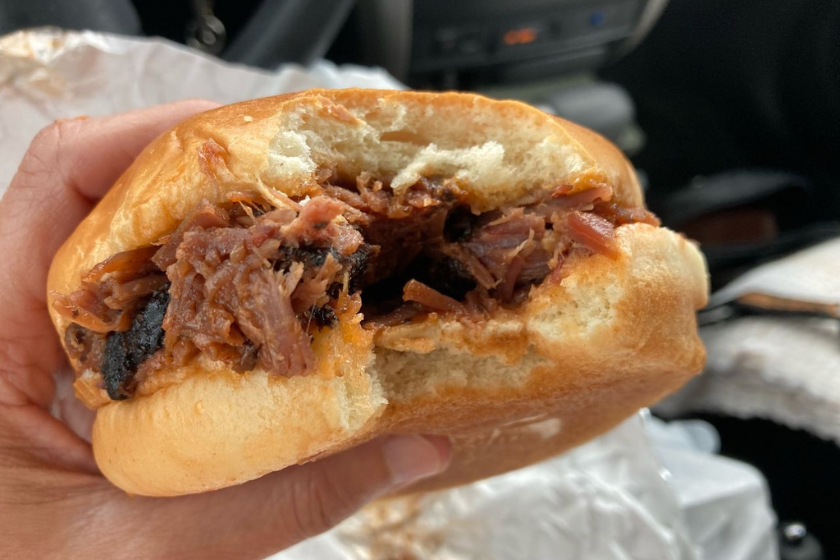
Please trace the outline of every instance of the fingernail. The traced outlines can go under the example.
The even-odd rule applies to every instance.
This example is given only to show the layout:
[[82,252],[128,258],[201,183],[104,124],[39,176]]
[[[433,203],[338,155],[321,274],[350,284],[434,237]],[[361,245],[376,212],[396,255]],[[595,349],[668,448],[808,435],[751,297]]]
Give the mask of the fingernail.
[[445,470],[449,462],[450,452],[450,445],[446,438],[438,436],[409,435],[407,436],[395,436],[388,439],[383,446],[384,457],[391,472],[394,485],[401,486],[437,474]]

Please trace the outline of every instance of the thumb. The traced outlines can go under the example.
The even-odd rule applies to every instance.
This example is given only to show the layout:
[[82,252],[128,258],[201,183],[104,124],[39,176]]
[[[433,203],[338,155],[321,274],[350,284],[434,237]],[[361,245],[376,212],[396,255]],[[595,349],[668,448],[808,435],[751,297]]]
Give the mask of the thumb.
[[[148,556],[158,558],[261,558],[327,530],[373,499],[403,488],[416,481],[444,471],[449,461],[449,442],[443,437],[410,435],[380,438],[339,454],[306,465],[291,467],[246,484],[210,493],[171,499],[126,498],[118,515],[137,532],[132,536],[144,542],[145,553],[149,553],[150,543],[161,548]],[[132,524],[131,517],[139,521]]]

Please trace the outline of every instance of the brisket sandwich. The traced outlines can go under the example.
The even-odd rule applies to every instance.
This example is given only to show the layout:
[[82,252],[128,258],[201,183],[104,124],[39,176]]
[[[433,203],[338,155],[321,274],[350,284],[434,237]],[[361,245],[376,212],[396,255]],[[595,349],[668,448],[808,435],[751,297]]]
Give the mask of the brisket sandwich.
[[425,489],[449,486],[504,472],[548,457],[594,437],[673,390],[702,368],[705,353],[696,331],[695,312],[707,299],[705,262],[695,245],[664,227],[646,209],[633,168],[613,146],[595,133],[517,102],[495,101],[471,94],[348,90],[304,92],[226,106],[191,118],[156,140],[143,152],[59,251],[50,270],[48,290],[52,317],[77,376],[76,395],[97,412],[92,449],[104,475],[129,493],[163,496],[199,492],[236,484],[338,451],[385,433],[446,434],[453,442],[453,462],[447,473],[423,483]]

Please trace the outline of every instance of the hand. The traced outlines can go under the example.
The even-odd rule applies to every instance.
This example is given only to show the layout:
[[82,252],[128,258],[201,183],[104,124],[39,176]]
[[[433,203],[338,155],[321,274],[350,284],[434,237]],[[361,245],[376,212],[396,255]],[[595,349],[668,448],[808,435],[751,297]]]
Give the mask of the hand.
[[0,204],[0,392],[0,558],[154,558],[261,558],[327,529],[370,500],[446,468],[449,444],[439,438],[408,436],[379,439],[315,463],[289,468],[243,485],[209,493],[175,498],[131,497],[110,484],[97,470],[89,443],[93,415],[72,396],[72,377],[46,308],[46,276],[54,254],[65,239],[149,141],[184,118],[215,106],[207,101],[185,101],[104,118],[75,119],[57,122],[37,134]]

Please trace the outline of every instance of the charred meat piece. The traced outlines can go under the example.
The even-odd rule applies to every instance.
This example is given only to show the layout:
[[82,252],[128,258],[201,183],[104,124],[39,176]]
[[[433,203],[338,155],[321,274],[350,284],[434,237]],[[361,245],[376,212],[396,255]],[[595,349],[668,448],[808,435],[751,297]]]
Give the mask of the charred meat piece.
[[319,328],[334,326],[337,322],[338,318],[334,310],[328,305],[322,306],[324,307],[313,306],[309,312],[310,317]]
[[135,314],[128,331],[114,331],[107,335],[102,363],[102,371],[105,388],[110,398],[114,400],[123,400],[133,395],[133,379],[139,365],[163,346],[164,336],[162,326],[169,299],[168,290],[163,289],[154,293],[145,305],[139,308]]

